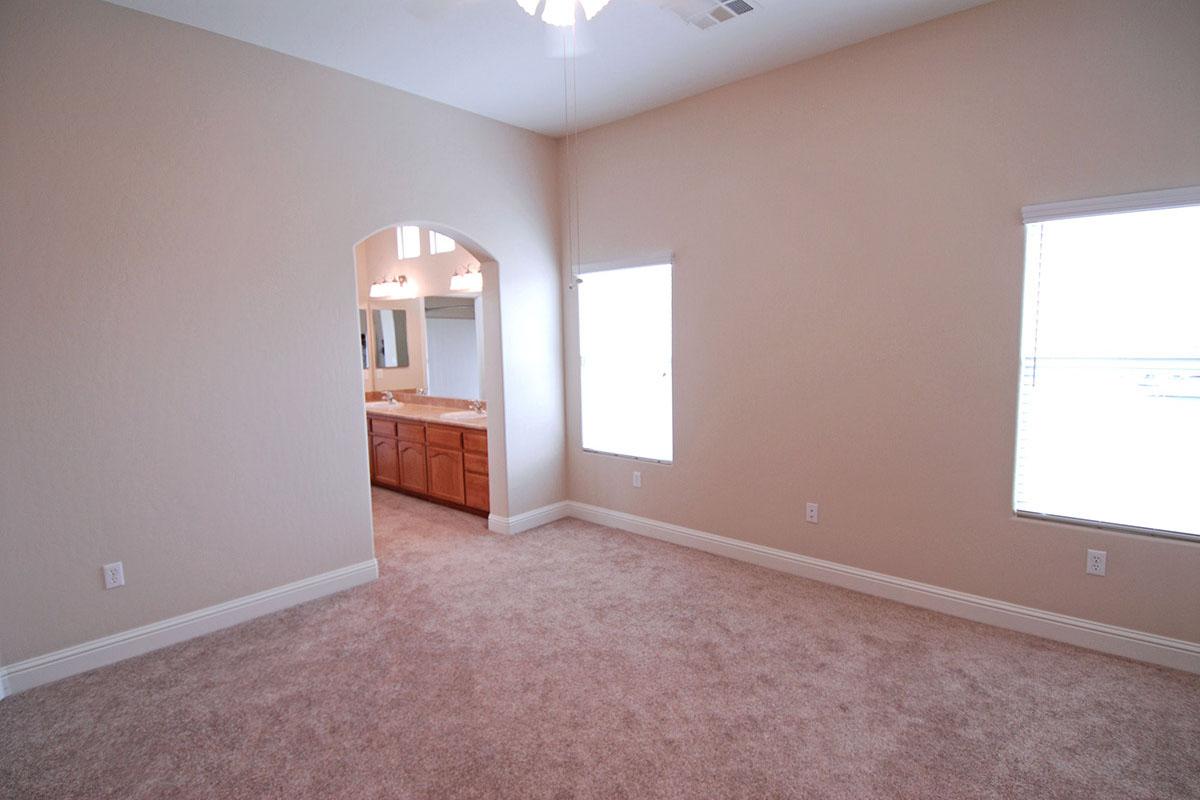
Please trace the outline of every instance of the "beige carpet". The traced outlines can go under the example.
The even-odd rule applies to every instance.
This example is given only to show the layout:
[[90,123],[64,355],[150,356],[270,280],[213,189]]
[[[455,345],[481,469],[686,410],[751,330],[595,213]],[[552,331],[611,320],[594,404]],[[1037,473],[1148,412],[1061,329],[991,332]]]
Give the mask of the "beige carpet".
[[7,798],[681,798],[1200,798],[1200,678],[981,626],[571,520],[514,538],[487,534],[477,518],[382,491],[376,491],[377,544],[384,576],[374,584],[0,701],[0,796]]

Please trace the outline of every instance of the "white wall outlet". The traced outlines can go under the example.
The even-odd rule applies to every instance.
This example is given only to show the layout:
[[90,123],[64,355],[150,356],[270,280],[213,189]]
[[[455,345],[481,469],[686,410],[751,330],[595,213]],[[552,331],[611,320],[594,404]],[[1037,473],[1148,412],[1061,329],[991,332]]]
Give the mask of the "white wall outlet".
[[1102,576],[1106,575],[1106,551],[1089,549],[1087,550],[1086,569],[1086,573],[1092,575]]
[[805,518],[806,522],[813,524],[818,524],[819,520],[819,513],[818,504],[810,502],[806,504],[806,514]]
[[113,589],[123,586],[125,582],[122,562],[116,562],[107,564],[102,567],[104,577],[105,589]]
[[639,471],[633,471],[632,476],[632,486],[635,488],[642,488],[642,473]]

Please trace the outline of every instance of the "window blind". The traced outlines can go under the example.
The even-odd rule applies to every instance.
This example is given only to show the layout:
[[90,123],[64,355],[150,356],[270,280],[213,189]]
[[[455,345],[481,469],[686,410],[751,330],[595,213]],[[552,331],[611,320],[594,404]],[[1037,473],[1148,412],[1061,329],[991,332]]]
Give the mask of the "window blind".
[[1187,537],[1200,537],[1200,192],[1173,191],[1170,204],[1157,204],[1137,195],[1123,208],[1112,200],[1036,207],[1038,214],[1027,214],[1026,268],[1013,507],[1018,513]]

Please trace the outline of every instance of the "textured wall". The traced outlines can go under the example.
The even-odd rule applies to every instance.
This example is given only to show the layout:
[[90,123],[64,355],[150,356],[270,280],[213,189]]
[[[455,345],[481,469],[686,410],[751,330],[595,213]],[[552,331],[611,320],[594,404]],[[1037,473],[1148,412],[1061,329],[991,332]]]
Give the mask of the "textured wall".
[[[503,458],[508,477],[495,474],[497,514],[519,513],[563,498],[562,369],[554,143],[548,139],[249,45],[93,0],[10,0],[0,5],[0,455],[0,664],[15,661],[368,559],[373,553],[352,247],[366,235],[402,220],[437,222],[466,233],[499,262],[499,307],[487,310],[502,328],[506,395],[491,402],[494,459]],[[102,592],[100,564],[123,559],[128,586]]]
[[[675,465],[643,465],[644,489],[630,488],[631,462],[580,452],[574,297],[567,291],[569,494],[572,499],[968,592],[1195,641],[1200,640],[1200,545],[1014,519],[1010,513],[1023,249],[1019,210],[1025,204],[1200,184],[1200,4],[1190,0],[1003,0],[829,54],[585,133],[580,139],[583,261],[607,261],[664,250],[675,251]],[[1086,547],[1108,550],[1108,577],[1083,574]],[[801,522],[806,499],[821,502],[820,526]]]

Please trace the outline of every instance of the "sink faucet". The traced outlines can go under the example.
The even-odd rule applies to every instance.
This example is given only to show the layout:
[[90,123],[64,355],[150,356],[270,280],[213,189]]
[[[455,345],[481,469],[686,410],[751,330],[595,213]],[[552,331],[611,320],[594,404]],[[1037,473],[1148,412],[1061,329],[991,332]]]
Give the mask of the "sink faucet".
[[390,390],[385,390],[382,394],[384,400],[385,400],[390,404],[396,404],[394,393]]
[[474,400],[470,402],[470,408],[477,413],[484,413],[484,403],[480,400]]

